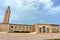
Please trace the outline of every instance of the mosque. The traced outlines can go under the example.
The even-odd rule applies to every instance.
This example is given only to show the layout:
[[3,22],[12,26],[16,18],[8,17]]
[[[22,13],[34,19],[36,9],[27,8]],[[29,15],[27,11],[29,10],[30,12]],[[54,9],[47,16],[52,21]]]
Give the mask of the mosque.
[[34,24],[30,25],[26,24],[10,24],[9,21],[11,10],[10,11],[10,7],[9,5],[5,12],[4,19],[3,23],[0,23],[0,32],[15,33],[59,33],[60,31],[60,25],[56,24]]

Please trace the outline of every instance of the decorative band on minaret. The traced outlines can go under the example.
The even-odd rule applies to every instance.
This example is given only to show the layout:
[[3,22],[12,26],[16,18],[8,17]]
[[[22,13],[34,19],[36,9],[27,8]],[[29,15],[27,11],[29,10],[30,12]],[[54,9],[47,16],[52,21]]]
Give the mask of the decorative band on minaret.
[[4,20],[3,23],[9,23],[10,14],[11,12],[10,7],[9,5],[5,12]]

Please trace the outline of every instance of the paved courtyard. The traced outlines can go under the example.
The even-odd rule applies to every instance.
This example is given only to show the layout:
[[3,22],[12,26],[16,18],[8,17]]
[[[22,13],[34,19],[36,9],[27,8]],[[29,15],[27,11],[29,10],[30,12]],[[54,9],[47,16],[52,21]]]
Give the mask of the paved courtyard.
[[44,33],[34,34],[22,33],[0,33],[0,40],[40,40],[51,39],[60,38],[60,33]]

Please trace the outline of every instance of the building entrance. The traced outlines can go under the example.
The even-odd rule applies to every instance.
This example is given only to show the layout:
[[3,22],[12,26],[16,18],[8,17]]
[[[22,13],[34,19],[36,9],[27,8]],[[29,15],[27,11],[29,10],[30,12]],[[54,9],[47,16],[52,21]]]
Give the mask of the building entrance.
[[42,27],[44,34],[46,31],[46,29],[44,25],[43,28]]

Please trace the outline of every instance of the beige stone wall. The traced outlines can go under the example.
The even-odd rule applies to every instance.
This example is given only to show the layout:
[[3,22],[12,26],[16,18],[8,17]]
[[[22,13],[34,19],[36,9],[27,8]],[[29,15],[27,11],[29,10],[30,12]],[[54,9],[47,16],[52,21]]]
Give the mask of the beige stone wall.
[[59,32],[59,27],[58,26],[54,26],[53,28],[53,25],[51,29],[53,33],[54,31],[55,33]]
[[9,32],[9,24],[0,24],[0,32]]
[[[57,32],[57,33],[60,32],[60,29],[59,29],[60,27],[59,26],[53,26],[49,24],[35,24],[35,32],[37,32],[37,33],[54,33],[52,32],[53,31],[53,29],[56,29],[54,31]],[[43,32],[43,26],[45,26],[45,32]],[[57,29],[58,29],[58,32]],[[40,30],[40,29],[42,29]],[[48,31],[48,30],[50,30]],[[41,32],[40,32],[41,31]]]
[[[45,26],[45,33],[46,33],[54,33],[52,32],[54,27],[54,29],[58,29],[58,31],[59,33],[60,29],[58,26],[52,26],[49,24],[35,24],[31,26],[24,25],[26,26],[21,25],[10,25],[10,31],[10,32],[17,31],[26,31],[33,32],[40,33],[44,33],[43,30],[43,26]],[[13,26],[13,28],[11,28],[11,26]],[[40,32],[40,28],[41,28],[41,32]],[[48,30],[49,28],[49,32]]]
[[[35,24],[31,26],[32,25],[15,25],[11,24],[13,25],[7,24],[0,24],[0,32],[8,32],[21,31],[29,31],[31,34],[31,32],[41,33],[54,33],[53,31],[56,31],[54,32],[56,33],[60,32],[60,27],[58,26],[54,26],[43,24]],[[45,32],[43,32],[43,26],[45,26]],[[49,30],[49,32],[48,32],[47,27]],[[40,28],[41,28],[41,32],[40,32]],[[57,30],[58,28],[58,32]],[[53,30],[53,29],[54,29],[54,30]]]
[[2,32],[2,28],[0,23],[0,32]]
[[[47,28],[48,28],[50,33],[51,29],[50,31],[51,27],[50,25],[39,25],[39,28],[41,28],[41,33],[43,33],[43,26],[45,26],[45,33],[47,33]],[[39,32],[40,32],[40,31],[39,30]]]
[[39,29],[38,24],[34,24],[35,26],[35,32],[38,33],[39,31]]
[[[33,27],[29,25],[30,26],[24,25],[26,26],[23,25],[10,25],[10,32],[19,31],[26,31],[33,32]],[[13,26],[13,28],[11,27]]]

